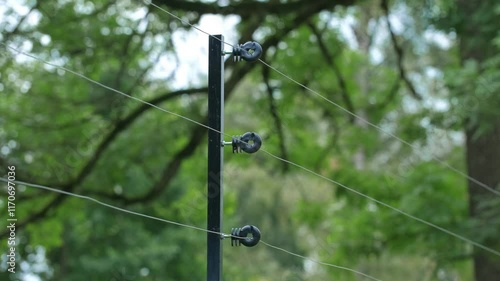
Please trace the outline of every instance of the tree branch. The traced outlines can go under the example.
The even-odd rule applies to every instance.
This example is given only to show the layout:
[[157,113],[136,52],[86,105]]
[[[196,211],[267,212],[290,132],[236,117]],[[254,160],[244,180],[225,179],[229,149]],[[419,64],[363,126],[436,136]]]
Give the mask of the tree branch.
[[35,3],[30,9],[27,14],[21,17],[21,18],[12,31],[8,32],[4,35],[3,41],[6,42],[10,39],[10,37],[17,34],[21,26],[33,11],[39,7],[40,3],[41,2],[37,1]]
[[107,194],[95,192],[93,193],[110,199],[115,200],[127,205],[147,202],[157,198],[165,189],[174,178],[180,168],[183,161],[192,155],[200,143],[204,140],[203,136],[205,135],[206,129],[200,126],[195,126],[189,140],[180,151],[175,154],[171,161],[166,164],[160,177],[154,184],[152,188],[145,194],[135,197],[129,197],[113,194]]
[[[273,96],[274,89],[270,84],[269,80],[270,70],[267,66],[263,66],[262,70],[262,74],[263,80],[266,86],[267,91],[269,100],[269,109],[272,117],[273,117],[279,140],[280,153],[280,157],[284,159],[288,159],[288,153],[285,144],[284,132],[282,122],[280,117],[278,113],[277,106],[276,102]],[[282,162],[282,172],[287,172],[289,167],[288,163]]]
[[[355,109],[347,89],[347,85],[345,80],[339,68],[336,64],[326,45],[323,40],[322,36],[313,23],[309,22],[308,25],[311,30],[317,39],[319,47],[328,65],[332,68],[334,72],[339,86],[341,90],[341,95],[345,105],[350,112],[355,113]],[[355,120],[355,117],[353,115],[349,115],[350,121],[352,124]]]
[[171,9],[202,14],[234,15],[238,15],[244,18],[246,17],[258,15],[273,15],[277,16],[284,15],[288,15],[304,9],[304,7],[311,7],[326,6],[330,7],[335,6],[350,6],[354,4],[355,0],[342,0],[334,1],[328,0],[310,1],[306,0],[294,1],[289,1],[282,3],[278,1],[274,2],[249,1],[233,2],[226,6],[221,6],[216,2],[209,3],[200,1],[193,2],[181,0],[159,0],[154,2],[155,4],[165,6]]
[[[63,184],[44,184],[48,186],[55,187],[65,191],[72,192],[77,186],[83,182],[85,178],[89,175],[97,163],[103,153],[118,135],[132,124],[135,120],[152,107],[146,104],[143,104],[116,124],[114,128],[104,139],[99,145],[90,158],[80,171],[75,178]],[[52,200],[39,210],[35,212],[26,219],[16,224],[19,230],[27,224],[38,220],[46,216],[49,210],[56,207],[62,203],[67,196],[63,194],[58,194]],[[194,94],[208,91],[208,88],[204,87],[204,88],[193,89],[170,92],[150,100],[149,103],[156,105],[173,98],[186,94]],[[5,237],[8,233],[4,231],[0,233],[0,237]]]
[[420,94],[418,94],[415,88],[407,76],[406,71],[403,65],[404,54],[403,50],[399,44],[398,44],[396,36],[394,32],[390,23],[389,16],[389,8],[387,0],[381,0],[381,6],[384,13],[393,46],[395,50],[397,58],[397,67],[398,65],[400,79],[404,81],[412,96],[418,100],[421,100],[422,98]]
[[379,110],[381,110],[388,106],[394,99],[400,87],[401,78],[397,78],[396,79],[390,89],[388,94],[382,102],[369,107],[368,109],[370,110],[374,109]]

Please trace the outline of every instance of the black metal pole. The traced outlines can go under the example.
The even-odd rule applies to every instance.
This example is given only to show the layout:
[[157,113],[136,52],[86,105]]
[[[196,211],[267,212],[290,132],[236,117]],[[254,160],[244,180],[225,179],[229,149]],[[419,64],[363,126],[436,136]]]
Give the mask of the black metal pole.
[[[208,130],[208,189],[207,198],[208,202],[207,225],[207,229],[216,232],[221,232],[223,212],[223,188],[222,184],[223,150],[222,138],[221,134],[212,130]],[[223,132],[224,115],[224,79],[223,35],[216,35],[214,36],[209,36],[209,42],[208,99],[208,126],[220,132]],[[207,281],[220,281],[222,277],[222,255],[221,236],[217,234],[208,233],[207,240]]]

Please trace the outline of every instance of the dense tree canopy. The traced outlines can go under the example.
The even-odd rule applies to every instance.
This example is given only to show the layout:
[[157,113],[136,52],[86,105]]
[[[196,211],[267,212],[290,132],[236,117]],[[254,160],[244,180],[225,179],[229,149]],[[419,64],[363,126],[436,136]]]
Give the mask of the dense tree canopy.
[[[258,225],[266,242],[311,259],[306,260],[266,246],[232,248],[224,240],[224,280],[369,280],[359,274],[318,264],[312,260],[348,267],[382,280],[461,280],[494,281],[500,271],[500,180],[500,21],[500,4],[495,1],[442,0],[425,2],[330,0],[308,1],[199,1],[161,0],[150,2],[93,0],[21,1],[8,0],[0,9],[0,175],[7,178],[9,166],[16,166],[16,179],[87,196],[125,209],[206,229],[207,129],[180,116],[205,124],[207,119],[207,35],[201,31],[224,34],[229,45],[254,40],[261,44],[264,51],[259,63],[235,62],[229,56],[225,63],[225,133],[232,136],[255,130],[264,138],[263,151],[251,155],[226,152],[224,171],[224,233],[246,224]],[[7,272],[8,230],[2,226],[0,280],[204,280],[206,272],[206,233],[112,210],[92,202],[19,184],[16,195],[17,274]],[[7,185],[2,184],[0,203],[2,223],[7,220]],[[455,236],[471,240],[487,248],[481,249]],[[451,232],[454,236],[425,224],[422,220]],[[92,83],[82,75],[102,84]]]

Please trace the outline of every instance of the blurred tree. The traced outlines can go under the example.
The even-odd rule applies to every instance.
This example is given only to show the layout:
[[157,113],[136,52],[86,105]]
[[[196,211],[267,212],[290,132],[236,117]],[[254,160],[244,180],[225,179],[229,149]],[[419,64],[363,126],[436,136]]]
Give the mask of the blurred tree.
[[[500,24],[497,20],[500,9],[500,4],[496,1],[486,1],[478,2],[458,0],[452,15],[450,11],[451,26],[457,33],[459,40],[459,54],[462,68],[466,68],[472,63],[473,73],[471,78],[456,82],[461,87],[456,89],[457,95],[462,99],[472,101],[463,103],[469,112],[465,117],[463,121],[466,137],[466,154],[468,175],[478,181],[468,181],[470,215],[473,219],[475,229],[472,232],[474,236],[480,238],[482,243],[492,248],[500,248],[499,234],[500,226],[498,219],[500,212],[498,197],[491,198],[491,193],[477,182],[483,183],[490,187],[496,188],[500,186],[500,135],[500,114],[498,110],[500,103],[498,80],[500,74],[498,61],[499,57],[500,46],[494,39],[499,37]],[[500,275],[500,258],[491,254],[476,250],[474,250],[474,267],[476,280],[496,281]],[[489,227],[484,229],[485,224]]]

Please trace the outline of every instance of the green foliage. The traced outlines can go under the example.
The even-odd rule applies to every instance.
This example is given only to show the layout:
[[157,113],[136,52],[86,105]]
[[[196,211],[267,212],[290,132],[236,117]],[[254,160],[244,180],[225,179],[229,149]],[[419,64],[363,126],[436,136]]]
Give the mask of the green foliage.
[[459,116],[459,122],[464,124],[469,128],[479,128],[476,131],[476,138],[489,132],[493,129],[494,120],[498,119],[498,108],[500,105],[500,99],[496,93],[500,90],[500,84],[498,83],[500,76],[499,66],[500,58],[498,56],[488,60],[480,65],[474,61],[467,61],[463,68],[450,70],[447,75],[448,79],[447,81],[450,88],[455,94],[451,99],[452,109],[454,112],[453,116]]

